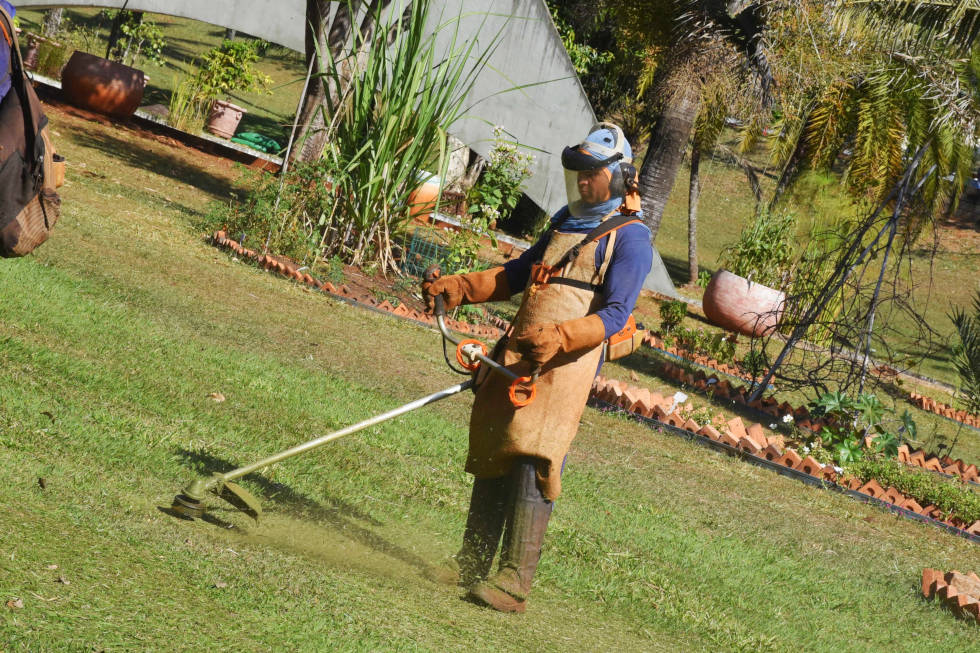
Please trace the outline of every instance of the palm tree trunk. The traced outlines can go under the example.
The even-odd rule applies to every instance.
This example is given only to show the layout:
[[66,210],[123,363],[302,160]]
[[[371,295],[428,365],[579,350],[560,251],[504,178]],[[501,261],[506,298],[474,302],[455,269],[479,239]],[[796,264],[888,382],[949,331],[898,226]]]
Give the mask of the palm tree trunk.
[[699,168],[701,150],[696,141],[692,146],[690,169],[690,175],[688,217],[688,257],[689,283],[693,286],[698,281],[699,268],[697,252],[697,214],[700,191]]
[[[684,75],[671,75],[662,86],[654,83],[653,87],[666,89],[667,98],[664,103],[662,112],[651,129],[648,149],[639,174],[639,184],[645,223],[650,229],[654,240],[661,224],[665,207],[683,158],[701,100],[699,86]],[[671,67],[684,69],[683,64]]]

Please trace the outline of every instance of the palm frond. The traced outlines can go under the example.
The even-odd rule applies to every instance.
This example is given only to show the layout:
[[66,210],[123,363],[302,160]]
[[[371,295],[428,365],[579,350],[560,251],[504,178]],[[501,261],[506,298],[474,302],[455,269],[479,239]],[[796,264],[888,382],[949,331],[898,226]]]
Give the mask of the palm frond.
[[966,53],[980,34],[980,0],[840,0],[834,16],[838,25],[844,32],[861,32],[867,35],[874,35],[881,43],[900,49],[930,47],[939,40]]

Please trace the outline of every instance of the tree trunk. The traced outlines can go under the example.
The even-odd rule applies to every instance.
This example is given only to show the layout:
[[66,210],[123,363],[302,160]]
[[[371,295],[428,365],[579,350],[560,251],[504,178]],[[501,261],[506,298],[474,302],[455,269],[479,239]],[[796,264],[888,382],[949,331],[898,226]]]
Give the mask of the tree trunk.
[[[325,67],[319,53],[327,50],[326,26],[331,2],[322,0],[308,0],[306,14],[308,28],[305,35],[306,65],[309,66],[311,60],[316,59],[313,68],[313,73],[300,114],[300,130],[295,141],[303,145],[293,150],[295,159],[309,161],[319,158],[325,145],[325,137],[311,139],[311,132],[315,134],[321,132],[323,127],[323,107],[326,94],[326,87],[322,77]],[[346,3],[340,3],[334,21],[334,28],[331,33],[344,23],[349,30],[350,19]]]
[[[345,2],[339,5],[328,36],[325,43],[323,37],[329,2],[314,2],[310,0],[307,5],[309,22],[315,27],[318,38],[311,42],[311,33],[307,33],[307,66],[311,56],[316,56],[316,49],[309,53],[315,42],[322,52],[328,49],[334,61],[340,60],[350,39],[360,3],[356,1],[349,6]],[[303,144],[297,158],[303,161],[312,161],[320,157],[326,145],[324,110],[329,92],[332,105],[340,101],[339,90],[323,83],[322,78],[316,78],[316,89],[312,81],[301,116],[302,129],[297,140]],[[358,29],[362,47],[369,47],[374,34],[376,14],[390,4],[391,0],[372,0]],[[365,52],[358,52],[355,57],[339,66],[343,78],[342,83],[349,81],[351,75],[357,74],[356,68],[365,56]],[[316,16],[309,16],[311,5],[324,5],[315,9]],[[320,71],[325,71],[322,62],[318,61],[315,68]]]
[[699,269],[697,251],[697,214],[700,191],[699,168],[701,151],[696,141],[692,147],[690,169],[689,203],[688,212],[688,260],[689,282],[692,286],[698,282]]
[[[698,85],[683,74],[672,75],[668,70],[666,83],[662,85],[654,84],[654,88],[665,88],[667,97],[661,113],[651,130],[648,148],[639,175],[639,184],[645,223],[650,229],[654,240],[661,224],[665,207],[683,158],[701,100]],[[681,63],[674,68],[685,68]]]
[[108,39],[106,51],[104,58],[107,59],[111,59],[113,50],[115,49],[120,35],[120,28],[127,12],[123,9],[118,10],[112,23]]
[[51,9],[45,12],[43,26],[43,35],[50,38],[55,36],[60,28],[60,26],[63,14],[63,8],[57,8],[55,9]]

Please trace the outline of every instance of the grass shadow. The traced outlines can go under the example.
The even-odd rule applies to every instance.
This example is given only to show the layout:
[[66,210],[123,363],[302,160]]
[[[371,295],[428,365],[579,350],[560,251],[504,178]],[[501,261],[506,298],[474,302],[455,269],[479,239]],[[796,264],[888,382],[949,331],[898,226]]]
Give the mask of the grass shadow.
[[150,169],[196,188],[213,196],[217,199],[226,199],[234,190],[234,185],[231,181],[214,176],[199,166],[189,163],[178,156],[159,152],[105,133],[98,133],[91,129],[75,127],[71,130],[69,138],[80,146],[99,151],[126,164],[137,168]]
[[[352,520],[357,520],[378,528],[384,524],[355,506],[336,498],[329,498],[330,505],[326,506],[284,484],[273,481],[256,472],[242,478],[259,488],[263,499],[285,509],[298,516],[326,524],[366,547],[401,561],[424,572],[432,566],[422,558],[387,540]],[[235,464],[205,452],[178,448],[175,453],[184,465],[203,475],[215,472],[225,473],[236,468]]]

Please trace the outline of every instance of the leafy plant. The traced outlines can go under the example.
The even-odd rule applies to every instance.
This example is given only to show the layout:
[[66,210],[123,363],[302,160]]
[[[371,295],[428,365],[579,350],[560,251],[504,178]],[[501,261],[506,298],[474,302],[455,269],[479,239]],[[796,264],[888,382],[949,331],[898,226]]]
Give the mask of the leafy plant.
[[698,276],[697,282],[696,283],[700,288],[705,289],[710,282],[712,275],[706,270],[700,270]]
[[742,230],[737,241],[724,250],[722,256],[723,265],[728,271],[757,283],[775,288],[785,287],[793,258],[796,227],[796,219],[794,214],[786,212],[776,212],[763,208],[756,215],[752,222]]
[[532,175],[530,167],[533,162],[533,155],[520,152],[517,144],[502,139],[503,128],[495,125],[494,132],[495,144],[488,157],[488,163],[484,168],[479,180],[469,191],[467,199],[469,206],[467,213],[471,217],[492,226],[502,217],[506,217],[516,206],[521,196],[523,183]]
[[154,21],[146,18],[144,12],[122,10],[107,10],[101,12],[102,16],[114,22],[121,11],[122,13],[119,29],[123,37],[115,45],[109,57],[126,65],[134,66],[143,59],[159,65],[164,63],[162,56],[165,41],[162,30]]
[[686,302],[679,300],[667,300],[660,303],[659,309],[661,318],[661,332],[663,336],[669,333],[682,322],[687,313],[688,307]]
[[196,81],[198,88],[198,97],[203,101],[208,102],[231,92],[248,92],[263,90],[267,92],[271,79],[254,68],[258,58],[256,42],[251,40],[229,40],[225,39],[221,45],[213,48],[203,55],[203,59],[196,75]]
[[324,275],[329,282],[335,286],[341,284],[345,281],[345,275],[343,262],[338,257],[334,256],[329,259],[325,262],[325,266]]
[[483,247],[482,238],[487,237],[493,247],[497,246],[496,234],[490,227],[488,215],[480,214],[470,220],[468,227],[457,230],[449,230],[442,233],[445,240],[446,254],[444,262],[447,271],[453,274],[461,274],[481,269],[479,254]]
[[742,367],[754,377],[759,377],[767,370],[767,363],[765,355],[763,351],[756,349],[752,349],[744,356],[741,362]]
[[980,414],[980,291],[974,298],[974,315],[970,316],[967,312],[957,307],[949,317],[955,326],[959,341],[952,349],[953,362],[960,379],[960,392],[963,398],[966,409],[973,413]]
[[455,308],[455,313],[456,319],[472,324],[477,324],[481,323],[484,317],[484,313],[481,307],[473,305],[463,305]]
[[903,431],[907,437],[915,437],[915,425],[907,410],[899,419],[900,425],[899,432],[889,429],[885,422],[888,411],[875,394],[864,393],[853,399],[843,392],[836,391],[822,394],[811,405],[811,414],[825,417],[827,422],[819,433],[820,446],[828,450],[839,464],[856,462],[865,458],[867,451],[864,447],[865,437],[872,436],[873,448],[871,452],[887,457],[895,456],[903,438],[898,434]]

